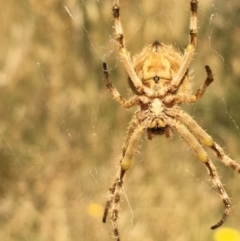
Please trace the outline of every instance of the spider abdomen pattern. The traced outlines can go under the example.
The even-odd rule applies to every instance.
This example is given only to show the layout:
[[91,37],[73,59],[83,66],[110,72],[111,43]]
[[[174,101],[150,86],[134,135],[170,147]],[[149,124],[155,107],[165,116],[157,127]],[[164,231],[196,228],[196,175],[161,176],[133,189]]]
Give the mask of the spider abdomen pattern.
[[[134,57],[133,60],[134,69],[139,79],[141,80],[143,85],[149,88],[156,93],[160,92],[165,89],[165,87],[169,85],[173,79],[180,67],[183,61],[183,55],[174,49],[172,46],[163,44],[158,41],[157,41],[143,49],[143,51]],[[178,92],[186,92],[190,93],[191,85],[189,79],[188,73],[186,73],[181,81],[180,90],[179,88]],[[135,87],[132,84],[131,87]]]

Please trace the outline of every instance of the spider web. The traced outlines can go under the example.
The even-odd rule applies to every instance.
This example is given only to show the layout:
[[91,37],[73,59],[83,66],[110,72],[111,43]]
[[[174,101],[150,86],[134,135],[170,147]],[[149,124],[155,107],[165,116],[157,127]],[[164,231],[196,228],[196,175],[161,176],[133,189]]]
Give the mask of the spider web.
[[[115,174],[128,124],[135,110],[125,110],[118,105],[106,89],[102,77],[102,61],[106,61],[109,65],[111,81],[125,98],[129,96],[126,73],[119,59],[113,32],[111,12],[112,1],[93,1],[58,0],[40,3],[29,1],[22,5],[11,0],[3,4],[4,10],[1,28],[2,43],[1,70],[1,84],[2,90],[1,105],[2,119],[0,127],[1,139],[1,157],[0,240],[80,240],[112,240],[110,221],[105,225],[101,223],[102,208],[106,200],[108,188]],[[204,166],[194,156],[177,134],[171,139],[160,137],[148,142],[144,137],[133,165],[126,176],[121,205],[119,223],[122,240],[156,240],[160,238],[170,240],[213,240],[214,233],[209,227],[219,220],[223,211],[222,203],[212,186]],[[224,2],[205,0],[199,0],[198,27],[199,33],[196,55],[191,65],[194,92],[207,77],[203,66],[210,65],[214,73],[214,82],[201,99],[196,104],[182,106],[220,144],[231,157],[239,162],[240,123],[238,86],[239,74],[239,50],[240,24],[238,16],[240,4],[232,1]],[[170,0],[131,1],[121,0],[122,20],[127,46],[132,55],[138,53],[143,47],[157,39],[162,42],[173,45],[182,53],[188,42],[189,10],[189,1]],[[236,206],[225,226],[238,229],[240,193],[238,175],[224,166],[208,151],[211,158],[217,167],[221,178],[232,201]]]

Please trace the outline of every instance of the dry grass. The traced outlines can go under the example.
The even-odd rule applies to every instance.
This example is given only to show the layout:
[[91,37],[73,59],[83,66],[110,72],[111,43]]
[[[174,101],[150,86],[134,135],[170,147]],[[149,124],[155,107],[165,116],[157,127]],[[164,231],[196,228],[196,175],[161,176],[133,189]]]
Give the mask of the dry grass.
[[[1,143],[0,160],[0,240],[9,241],[24,241],[111,240],[111,227],[101,223],[101,209],[105,202],[108,187],[115,173],[116,163],[119,159],[126,127],[133,110],[127,111],[118,106],[107,91],[102,80],[101,65],[102,59],[106,59],[111,67],[111,77],[114,83],[122,93],[126,92],[126,74],[120,63],[112,40],[111,1],[43,0],[45,1],[29,0],[23,1],[10,0],[1,2],[0,29],[0,67],[0,111],[1,115],[0,130]],[[151,142],[144,140],[140,151],[133,166],[127,175],[125,187],[131,210],[125,198],[122,203],[120,222],[120,230],[124,240],[142,240],[147,241],[160,240],[212,240],[213,232],[209,228],[221,217],[223,206],[217,194],[212,190],[205,168],[188,150],[177,135],[171,140],[157,138]],[[216,9],[206,0],[200,1],[199,23],[199,43],[196,57],[193,64],[196,88],[205,78],[204,65],[209,63],[214,71],[216,80],[204,97],[195,105],[186,107],[189,113],[195,116],[198,121],[221,145],[225,146],[233,158],[239,157],[240,125],[239,102],[239,67],[240,55],[239,51],[240,25],[237,15],[240,9],[240,5],[232,1],[225,4],[215,3]],[[146,44],[156,39],[177,45],[181,51],[187,43],[188,19],[189,14],[188,1],[144,1],[130,1],[123,0],[122,5],[128,47],[134,54]],[[240,197],[239,176],[219,164],[219,171],[230,195],[237,206],[225,226],[239,229],[239,203]]]

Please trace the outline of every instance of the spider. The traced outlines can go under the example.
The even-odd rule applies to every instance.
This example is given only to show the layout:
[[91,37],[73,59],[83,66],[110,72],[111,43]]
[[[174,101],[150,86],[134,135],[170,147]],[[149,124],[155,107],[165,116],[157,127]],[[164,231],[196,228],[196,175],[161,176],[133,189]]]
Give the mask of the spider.
[[227,166],[240,173],[240,165],[235,162],[226,155],[223,150],[196,122],[193,118],[182,110],[179,105],[185,103],[194,103],[202,96],[207,88],[213,81],[213,76],[212,71],[209,66],[205,66],[207,76],[205,81],[195,94],[191,94],[190,89],[191,82],[188,69],[194,55],[197,42],[197,20],[198,0],[190,0],[190,22],[189,43],[183,54],[178,52],[172,47],[163,43],[156,41],[146,47],[136,56],[131,60],[130,54],[125,47],[125,42],[120,17],[120,9],[119,0],[114,0],[112,11],[113,11],[114,24],[116,37],[120,58],[129,76],[128,83],[134,95],[128,100],[125,100],[110,82],[107,64],[103,62],[103,72],[106,85],[116,101],[125,108],[129,108],[137,105],[140,107],[131,120],[123,147],[123,151],[118,170],[113,182],[109,190],[109,196],[105,208],[102,220],[105,224],[109,210],[115,240],[120,241],[118,224],[117,222],[119,211],[120,195],[123,184],[125,174],[131,165],[143,132],[147,132],[148,139],[152,139],[153,135],[164,135],[169,138],[174,130],[178,132],[183,140],[196,156],[206,167],[214,186],[217,190],[225,208],[224,214],[219,222],[210,229],[215,229],[221,226],[226,220],[232,209],[232,205],[228,196],[219,178],[215,167],[202,146],[203,145],[212,149],[218,159]]

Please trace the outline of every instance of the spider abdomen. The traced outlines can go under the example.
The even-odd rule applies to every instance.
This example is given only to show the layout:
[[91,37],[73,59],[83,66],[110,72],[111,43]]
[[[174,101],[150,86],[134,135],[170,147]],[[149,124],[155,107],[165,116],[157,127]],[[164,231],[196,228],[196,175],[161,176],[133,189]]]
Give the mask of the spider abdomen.
[[[169,45],[156,41],[152,44],[151,44],[142,50],[139,54],[135,56],[133,60],[134,70],[144,86],[154,91],[154,92],[158,92],[162,90],[171,83],[174,78],[178,72],[183,61],[183,54],[175,49],[175,48]],[[191,85],[189,76],[187,71],[181,81],[181,82],[175,92],[181,93],[179,92],[190,93],[191,91]],[[139,95],[139,94],[132,81],[129,77],[129,83],[130,87],[135,94]]]

